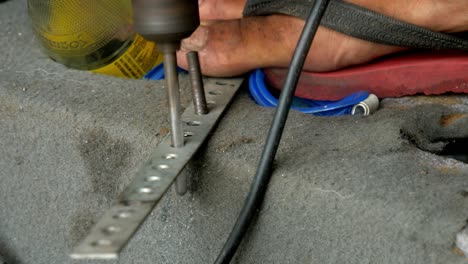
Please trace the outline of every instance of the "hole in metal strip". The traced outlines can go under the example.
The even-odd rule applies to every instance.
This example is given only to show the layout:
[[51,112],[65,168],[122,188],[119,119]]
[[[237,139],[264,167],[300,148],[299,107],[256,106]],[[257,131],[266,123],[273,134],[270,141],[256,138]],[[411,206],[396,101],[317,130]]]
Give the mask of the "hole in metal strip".
[[109,226],[107,227],[102,229],[102,233],[106,235],[111,235],[117,233],[121,231],[121,228],[116,226]]
[[139,201],[135,201],[125,200],[120,202],[119,201],[119,205],[121,205],[126,207],[133,206],[137,206],[141,204],[141,202]]
[[220,95],[223,93],[221,91],[217,91],[213,90],[214,91],[209,91],[208,94],[213,95]]
[[153,192],[153,189],[149,187],[144,187],[140,188],[137,190],[139,194],[140,193],[145,194],[149,194]]
[[95,241],[91,243],[91,246],[96,247],[104,247],[112,245],[112,241],[105,239],[101,239],[96,241]]
[[195,134],[194,133],[190,132],[184,132],[184,137],[191,137]]
[[219,81],[216,81],[215,84],[218,85],[222,86],[229,85],[227,83]]
[[169,166],[165,164],[162,164],[157,167],[160,169],[168,169],[169,167]]
[[166,159],[176,159],[177,157],[177,155],[175,154],[166,154],[168,155],[164,155],[163,158]]
[[157,176],[148,176],[144,179],[149,182],[153,182],[161,180],[161,177]]
[[124,219],[129,218],[131,217],[134,212],[135,214],[134,210],[122,210],[118,212],[112,217],[115,219]]
[[200,126],[201,122],[197,121],[189,121],[185,123],[189,126]]

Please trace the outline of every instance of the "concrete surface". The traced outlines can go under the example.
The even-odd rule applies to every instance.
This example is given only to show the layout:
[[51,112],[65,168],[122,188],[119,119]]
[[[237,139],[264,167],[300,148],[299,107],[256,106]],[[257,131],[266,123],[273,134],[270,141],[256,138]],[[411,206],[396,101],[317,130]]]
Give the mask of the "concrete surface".
[[[192,193],[180,198],[172,191],[166,195],[122,253],[119,261],[72,261],[67,255],[123,188],[167,131],[168,124],[165,98],[162,83],[137,80],[125,80],[67,69],[51,61],[40,52],[29,28],[24,0],[14,0],[0,4],[0,253],[8,264],[122,263],[210,263],[214,260],[235,220],[253,176],[273,111],[255,106],[244,89],[237,97],[215,132],[189,169],[194,175]],[[353,117],[323,118],[291,113],[277,158],[276,168],[262,210],[232,263],[466,263],[466,259],[454,247],[456,235],[465,225],[468,218],[468,164],[429,153],[443,149],[443,140],[468,136],[468,96],[446,96],[442,97],[417,97],[384,100],[384,108],[368,118]],[[183,78],[184,106],[189,103],[187,81]]]

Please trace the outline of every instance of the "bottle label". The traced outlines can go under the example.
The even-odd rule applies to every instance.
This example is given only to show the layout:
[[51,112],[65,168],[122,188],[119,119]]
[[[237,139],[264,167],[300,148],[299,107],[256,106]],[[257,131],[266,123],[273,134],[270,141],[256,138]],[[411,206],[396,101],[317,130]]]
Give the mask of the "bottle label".
[[163,56],[158,51],[156,44],[153,42],[148,41],[138,34],[136,34],[132,43],[125,53],[109,64],[103,67],[93,70],[91,72],[102,74],[110,75],[118,77],[124,77],[137,79],[141,78],[154,67],[163,62]]
[[82,53],[85,54],[90,52],[90,47],[92,52],[92,46],[93,40],[86,35],[82,33],[78,34],[64,35],[51,34],[47,32],[42,32],[37,35],[40,39],[47,50],[52,51],[56,53],[65,54],[69,53],[74,54]]

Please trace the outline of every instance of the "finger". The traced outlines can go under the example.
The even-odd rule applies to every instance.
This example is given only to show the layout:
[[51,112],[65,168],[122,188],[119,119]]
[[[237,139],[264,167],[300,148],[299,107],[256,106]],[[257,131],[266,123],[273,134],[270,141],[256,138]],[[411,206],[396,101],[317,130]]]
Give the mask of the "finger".
[[181,48],[185,50],[199,51],[205,47],[208,39],[209,30],[209,26],[203,26],[203,25],[198,27],[196,31],[188,38],[182,40],[181,44]]

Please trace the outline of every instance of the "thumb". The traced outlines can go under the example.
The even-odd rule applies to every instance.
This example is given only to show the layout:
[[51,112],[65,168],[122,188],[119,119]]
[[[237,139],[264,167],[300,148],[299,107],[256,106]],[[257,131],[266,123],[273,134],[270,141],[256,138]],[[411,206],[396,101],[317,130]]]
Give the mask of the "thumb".
[[208,38],[209,31],[207,26],[200,26],[190,37],[183,40],[182,40],[181,44],[181,48],[184,50],[195,51],[199,51],[203,49],[206,45]]

